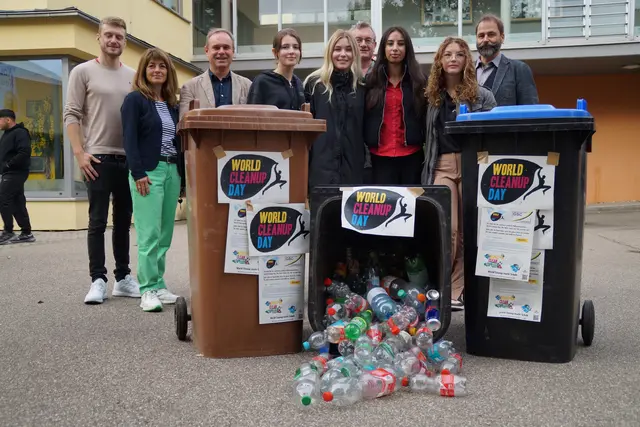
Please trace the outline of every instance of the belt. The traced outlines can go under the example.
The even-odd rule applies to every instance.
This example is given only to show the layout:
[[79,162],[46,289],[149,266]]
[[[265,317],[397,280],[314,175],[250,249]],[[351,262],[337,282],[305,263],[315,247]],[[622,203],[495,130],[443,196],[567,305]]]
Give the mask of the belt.
[[160,155],[159,157],[159,161],[164,162],[171,164],[177,164],[178,162],[178,157],[176,156],[170,156]]
[[95,154],[94,157],[101,161],[105,160],[126,161],[126,156],[124,155],[110,154]]

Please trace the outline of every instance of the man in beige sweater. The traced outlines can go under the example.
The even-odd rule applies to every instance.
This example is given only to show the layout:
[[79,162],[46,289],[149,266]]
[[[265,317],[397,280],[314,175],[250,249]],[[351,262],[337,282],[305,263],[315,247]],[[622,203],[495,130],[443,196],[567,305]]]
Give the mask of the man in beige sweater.
[[128,181],[128,170],[123,144],[120,108],[125,97],[130,91],[135,71],[120,62],[120,57],[126,44],[126,22],[120,18],[108,17],[101,21],[97,38],[101,52],[99,57],[76,66],[70,73],[66,103],[63,115],[65,124],[78,165],[85,178],[89,203],[88,247],[90,276],[92,283],[84,301],[88,304],[101,304],[107,297],[107,270],[105,266],[105,243],[104,235],[107,223],[111,195],[113,199],[113,226],[112,235],[115,264],[115,284],[111,295],[140,298],[139,285],[131,275],[129,264],[130,228],[132,213],[132,202]]
[[210,66],[207,71],[185,83],[180,91],[180,118],[189,110],[189,102],[195,99],[199,100],[200,108],[213,108],[224,105],[246,104],[251,82],[250,80],[231,71],[230,68],[235,50],[233,35],[226,29],[211,29],[207,36],[207,43],[204,48],[209,61]]

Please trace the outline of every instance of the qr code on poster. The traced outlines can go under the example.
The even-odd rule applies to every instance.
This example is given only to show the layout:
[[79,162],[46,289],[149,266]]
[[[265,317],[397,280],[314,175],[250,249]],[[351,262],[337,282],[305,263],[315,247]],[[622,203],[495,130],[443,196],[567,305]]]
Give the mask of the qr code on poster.
[[539,321],[540,317],[540,314],[534,314],[533,316],[533,320],[535,321]]

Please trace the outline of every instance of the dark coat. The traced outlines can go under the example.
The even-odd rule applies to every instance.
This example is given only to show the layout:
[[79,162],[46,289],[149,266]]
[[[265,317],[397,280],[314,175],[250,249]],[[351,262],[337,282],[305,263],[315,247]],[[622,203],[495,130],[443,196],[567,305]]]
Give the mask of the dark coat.
[[311,112],[314,118],[326,120],[326,132],[318,137],[311,148],[309,167],[309,184],[310,188],[320,185],[335,184],[339,185],[344,184],[354,185],[363,183],[363,178],[366,148],[364,144],[363,132],[364,120],[364,87],[359,84],[354,94],[352,86],[352,74],[334,72],[331,78],[333,90],[330,103],[328,93],[325,86],[319,82],[314,86],[315,79],[308,82],[305,88],[306,102],[310,103]]
[[31,145],[31,140],[29,132],[24,126],[22,122],[5,131],[0,141],[0,174],[21,173],[28,173],[30,169]]
[[538,104],[538,95],[537,90],[531,69],[527,64],[521,61],[507,58],[503,53],[500,60],[500,64],[496,71],[495,77],[490,89],[493,94],[498,106],[519,105],[531,105]]

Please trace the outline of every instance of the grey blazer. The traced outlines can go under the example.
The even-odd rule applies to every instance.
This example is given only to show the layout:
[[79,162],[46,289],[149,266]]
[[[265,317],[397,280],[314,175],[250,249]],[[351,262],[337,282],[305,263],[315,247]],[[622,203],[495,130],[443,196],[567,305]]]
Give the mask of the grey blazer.
[[539,103],[537,90],[531,69],[527,64],[521,61],[507,58],[503,53],[501,58],[491,90],[494,96],[498,106],[517,105],[530,105]]
[[[215,108],[215,98],[211,81],[207,70],[202,74],[195,77],[184,84],[181,89],[180,94],[180,119],[188,111],[190,101],[197,98],[200,102],[200,108]],[[252,81],[231,71],[232,87],[232,105],[247,104],[247,97]]]
[[[433,185],[434,179],[434,172],[438,157],[438,151],[439,147],[438,134],[436,127],[436,122],[438,118],[441,106],[437,107],[429,104],[426,115],[426,142],[424,148],[425,160],[421,177],[421,183],[427,185]],[[479,86],[477,100],[472,106],[465,102],[463,104],[467,105],[469,112],[489,111],[496,106],[496,102],[491,91]]]

